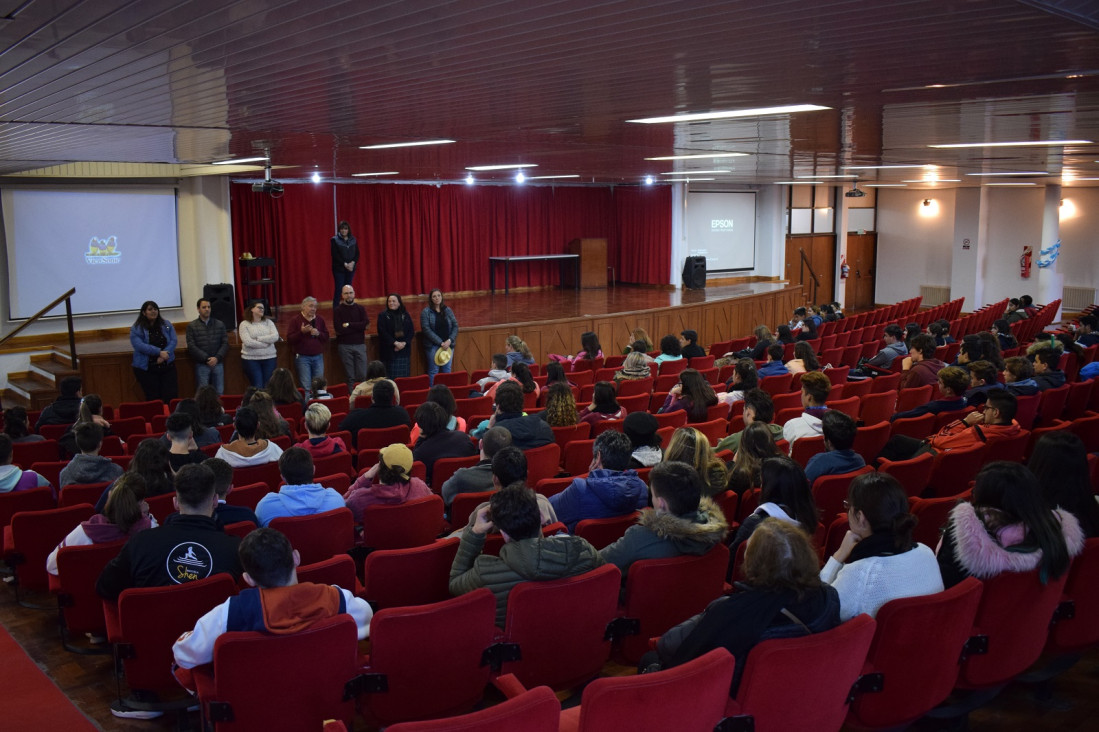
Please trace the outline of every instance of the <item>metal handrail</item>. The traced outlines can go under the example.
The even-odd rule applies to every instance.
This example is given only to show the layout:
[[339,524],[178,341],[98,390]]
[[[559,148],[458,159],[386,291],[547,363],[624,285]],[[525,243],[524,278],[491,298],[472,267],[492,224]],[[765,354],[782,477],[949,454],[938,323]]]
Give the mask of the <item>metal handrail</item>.
[[805,254],[804,249],[799,247],[800,258],[802,268],[799,272],[804,284],[804,269],[808,268],[813,284],[812,294],[808,301],[812,303],[816,303],[818,290],[820,286],[820,282],[819,278],[813,269],[811,264]]
[[0,347],[34,322],[38,320],[64,300],[65,306],[72,369],[77,370],[77,359],[71,302],[71,298],[76,292],[75,286],[33,315],[10,333],[0,339]]

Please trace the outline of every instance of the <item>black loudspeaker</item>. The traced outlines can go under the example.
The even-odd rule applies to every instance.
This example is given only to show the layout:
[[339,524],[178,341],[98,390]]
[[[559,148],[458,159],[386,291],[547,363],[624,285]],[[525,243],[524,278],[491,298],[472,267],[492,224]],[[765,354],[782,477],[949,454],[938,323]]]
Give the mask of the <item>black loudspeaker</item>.
[[704,289],[706,285],[707,271],[706,256],[690,256],[686,258],[682,273],[683,286],[689,289]]
[[222,283],[218,284],[205,284],[203,290],[203,297],[211,302],[211,316],[223,322],[227,330],[235,330],[237,326],[236,309],[233,284]]

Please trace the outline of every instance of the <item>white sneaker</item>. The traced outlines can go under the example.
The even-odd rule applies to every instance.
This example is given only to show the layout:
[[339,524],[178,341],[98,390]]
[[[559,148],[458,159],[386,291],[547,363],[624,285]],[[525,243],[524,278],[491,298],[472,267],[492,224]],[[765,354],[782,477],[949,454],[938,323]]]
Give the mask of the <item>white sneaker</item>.
[[154,719],[162,716],[164,712],[153,710],[140,710],[131,708],[122,700],[116,700],[111,703],[111,711],[114,716],[122,718],[137,719]]

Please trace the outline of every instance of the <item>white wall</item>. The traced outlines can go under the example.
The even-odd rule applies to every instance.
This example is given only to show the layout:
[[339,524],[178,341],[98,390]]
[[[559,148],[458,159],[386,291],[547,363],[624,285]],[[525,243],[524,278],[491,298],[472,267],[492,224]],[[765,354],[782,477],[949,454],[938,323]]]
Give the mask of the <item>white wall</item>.
[[1063,274],[1065,285],[1084,287],[1099,287],[1099,210],[1099,188],[1082,188],[1064,187],[1062,191],[1062,207],[1061,228],[1062,250],[1056,265]]
[[[1037,295],[1037,259],[1039,250],[1048,244],[1041,242],[1045,190],[1041,187],[1028,188],[985,188],[982,194],[988,198],[988,243],[982,274],[985,282],[984,293],[986,301],[992,302],[1026,293]],[[1020,261],[1024,246],[1032,246],[1034,250],[1034,263],[1030,279],[1021,278]],[[971,310],[973,305],[967,302],[966,309]]]
[[[897,302],[919,295],[920,285],[949,285],[951,281],[951,246],[954,234],[954,213],[955,199],[953,190],[930,191],[891,189],[878,189],[878,211],[877,222],[878,244],[875,302],[884,304]],[[932,206],[926,208],[928,214],[938,211],[936,215],[924,215],[923,200],[932,198]]]

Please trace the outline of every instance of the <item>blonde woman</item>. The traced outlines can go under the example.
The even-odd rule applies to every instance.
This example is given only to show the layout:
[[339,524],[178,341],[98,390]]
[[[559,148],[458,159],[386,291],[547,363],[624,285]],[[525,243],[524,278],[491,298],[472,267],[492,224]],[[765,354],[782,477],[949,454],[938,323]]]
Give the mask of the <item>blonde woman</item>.
[[505,352],[507,360],[507,366],[509,370],[516,363],[523,363],[530,366],[535,364],[535,359],[530,349],[524,341],[514,334],[507,337],[505,344]]
[[705,495],[712,497],[724,491],[727,478],[727,472],[725,464],[717,458],[706,436],[701,432],[691,427],[682,427],[675,431],[664,454],[664,461],[679,461],[694,466],[705,483]]

